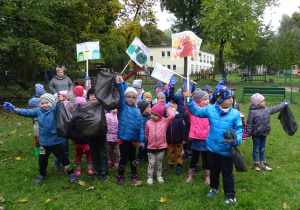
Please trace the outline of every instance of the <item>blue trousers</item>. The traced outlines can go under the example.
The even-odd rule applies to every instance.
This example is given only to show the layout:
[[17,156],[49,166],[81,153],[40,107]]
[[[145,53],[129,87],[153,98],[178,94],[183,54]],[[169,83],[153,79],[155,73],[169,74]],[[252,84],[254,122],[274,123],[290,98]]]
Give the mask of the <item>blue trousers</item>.
[[258,162],[259,161],[258,157],[258,153],[260,157],[260,161],[265,161],[265,153],[266,137],[268,136],[252,136],[253,144],[253,160],[254,162]]

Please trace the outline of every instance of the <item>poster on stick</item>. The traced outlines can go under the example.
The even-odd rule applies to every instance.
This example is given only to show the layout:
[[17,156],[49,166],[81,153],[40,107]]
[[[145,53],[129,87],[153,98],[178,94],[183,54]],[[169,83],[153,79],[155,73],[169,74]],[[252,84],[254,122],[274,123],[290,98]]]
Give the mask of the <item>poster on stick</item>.
[[195,61],[198,61],[199,59],[200,48],[202,41],[202,39],[196,36],[193,32],[189,31],[183,31],[185,32],[175,33],[177,34],[172,34],[172,60],[176,60],[184,57],[191,56],[193,57]]
[[135,38],[131,44],[126,51],[126,52],[135,63],[141,67],[146,63],[149,58],[151,54],[152,53],[150,49],[141,42],[139,38],[135,37]]
[[87,60],[100,59],[100,52],[99,41],[94,41],[92,42],[86,42],[78,44],[76,44],[77,56],[77,62],[79,62]]
[[171,78],[173,74],[173,72],[169,69],[165,67],[158,63],[156,63],[156,65],[153,71],[152,72],[151,76],[167,84],[169,84]]

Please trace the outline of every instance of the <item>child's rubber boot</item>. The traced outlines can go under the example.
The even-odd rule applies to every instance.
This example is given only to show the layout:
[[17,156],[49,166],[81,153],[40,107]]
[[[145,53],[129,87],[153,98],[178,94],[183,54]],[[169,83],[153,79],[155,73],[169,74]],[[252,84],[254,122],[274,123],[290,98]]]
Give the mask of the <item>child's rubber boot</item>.
[[188,173],[188,178],[186,179],[186,183],[187,183],[191,182],[194,175],[195,169],[193,168],[194,169],[190,169]]
[[256,171],[260,171],[261,170],[258,162],[254,162],[253,170],[254,169]]
[[39,155],[39,147],[34,147],[35,156],[38,157]]
[[118,168],[119,166],[119,162],[115,162],[115,165],[114,163],[113,168]]
[[81,169],[76,169],[76,171],[75,175],[77,176],[81,176]]

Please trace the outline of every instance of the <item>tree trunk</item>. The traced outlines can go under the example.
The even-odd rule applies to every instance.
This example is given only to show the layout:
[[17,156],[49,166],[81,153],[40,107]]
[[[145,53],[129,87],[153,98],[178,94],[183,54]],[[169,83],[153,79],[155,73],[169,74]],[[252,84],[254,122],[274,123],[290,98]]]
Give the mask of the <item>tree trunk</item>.
[[223,78],[224,77],[226,80],[226,73],[224,67],[223,55],[224,49],[226,43],[226,39],[221,39],[219,51],[219,67]]

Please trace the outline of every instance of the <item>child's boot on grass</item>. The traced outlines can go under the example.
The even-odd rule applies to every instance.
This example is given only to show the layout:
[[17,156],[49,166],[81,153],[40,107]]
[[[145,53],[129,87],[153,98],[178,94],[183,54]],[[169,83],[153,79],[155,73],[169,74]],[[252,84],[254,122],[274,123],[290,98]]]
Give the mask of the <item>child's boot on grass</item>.
[[109,167],[112,166],[113,162],[112,160],[108,160],[108,165]]
[[191,182],[192,179],[194,175],[195,171],[194,167],[193,169],[190,169],[188,173],[188,178],[186,180],[187,183]]
[[258,162],[254,162],[254,167],[252,168],[256,171],[260,171],[260,167]]
[[38,157],[39,155],[39,147],[34,147],[35,156]]
[[208,170],[206,170],[205,178],[205,182],[208,184],[210,184],[210,171]]
[[272,167],[271,169],[265,161],[261,161],[260,164],[263,169],[268,171],[272,171]]
[[115,162],[115,165],[114,163],[113,168],[118,168],[119,166],[119,162]]
[[124,182],[124,175],[118,175],[117,178],[117,185],[119,186],[123,186]]
[[81,164],[79,163],[80,164],[76,164],[76,170],[75,175],[77,176],[81,176]]

